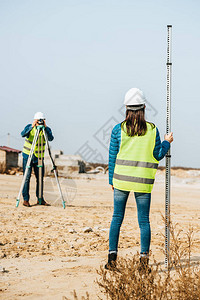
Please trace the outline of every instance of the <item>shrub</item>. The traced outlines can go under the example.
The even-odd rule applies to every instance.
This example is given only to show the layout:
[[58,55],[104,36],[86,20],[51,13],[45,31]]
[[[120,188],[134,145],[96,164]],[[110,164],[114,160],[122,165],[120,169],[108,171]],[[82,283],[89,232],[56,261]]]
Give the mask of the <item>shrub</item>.
[[170,299],[177,300],[200,300],[200,266],[198,262],[191,262],[191,254],[193,243],[193,230],[191,227],[186,234],[186,240],[182,235],[182,230],[176,231],[177,223],[174,227],[172,223],[170,226],[171,237],[170,254],[170,262],[167,270],[163,269],[161,264],[156,262],[156,259],[151,266],[151,272],[146,271],[142,273],[139,270],[139,254],[135,255],[132,259],[119,259],[117,263],[117,268],[112,271],[107,271],[101,266],[97,272],[101,278],[97,282],[103,293],[107,295],[108,299],[113,300],[126,300],[130,299],[145,300],[166,300]]

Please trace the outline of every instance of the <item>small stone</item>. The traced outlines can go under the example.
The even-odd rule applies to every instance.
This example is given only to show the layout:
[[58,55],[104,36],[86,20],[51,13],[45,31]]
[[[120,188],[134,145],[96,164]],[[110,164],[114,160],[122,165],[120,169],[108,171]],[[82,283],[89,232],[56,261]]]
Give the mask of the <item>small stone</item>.
[[109,228],[103,228],[100,230],[105,231],[109,231]]
[[99,230],[101,228],[99,226],[95,226],[94,228],[95,230]]
[[84,234],[85,233],[93,232],[92,228],[90,227],[85,227],[83,230]]
[[71,228],[73,229],[69,229],[69,233],[74,234],[72,233],[77,233],[75,229]]
[[21,242],[16,242],[16,245],[21,246],[26,244]]
[[4,267],[0,266],[0,272],[4,273],[6,271]]
[[16,171],[14,170],[12,170],[8,173],[11,175],[15,175]]

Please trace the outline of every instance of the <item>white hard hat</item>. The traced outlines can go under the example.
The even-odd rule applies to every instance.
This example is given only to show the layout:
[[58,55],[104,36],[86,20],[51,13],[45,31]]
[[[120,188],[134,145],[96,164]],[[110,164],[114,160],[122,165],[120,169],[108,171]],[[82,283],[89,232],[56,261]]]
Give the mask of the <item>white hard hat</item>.
[[136,88],[131,88],[131,90],[130,88],[126,94],[125,93],[124,105],[129,106],[138,105],[136,106],[140,105],[143,105],[144,108],[145,100],[146,100],[144,94],[140,89]]
[[37,120],[41,119],[45,119],[44,114],[41,112],[36,112],[34,116],[34,119]]

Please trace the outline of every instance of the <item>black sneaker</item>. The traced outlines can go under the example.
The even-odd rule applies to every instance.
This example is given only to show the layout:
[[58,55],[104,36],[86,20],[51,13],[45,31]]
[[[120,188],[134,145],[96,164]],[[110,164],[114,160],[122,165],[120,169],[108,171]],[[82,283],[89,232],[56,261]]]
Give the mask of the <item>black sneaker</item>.
[[115,268],[116,266],[117,253],[110,253],[112,254],[108,254],[108,262],[105,266],[105,269],[109,269],[107,270]]

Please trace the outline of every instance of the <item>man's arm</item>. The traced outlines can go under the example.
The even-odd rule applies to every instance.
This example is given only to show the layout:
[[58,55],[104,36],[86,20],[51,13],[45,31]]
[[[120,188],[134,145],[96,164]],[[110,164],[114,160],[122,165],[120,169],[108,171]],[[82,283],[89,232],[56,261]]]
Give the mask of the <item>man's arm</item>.
[[21,133],[21,136],[24,137],[29,137],[29,134],[32,129],[32,124],[28,124]]
[[54,138],[54,137],[51,130],[47,125],[45,128],[45,131],[47,135],[48,141],[52,141]]

